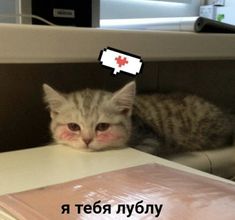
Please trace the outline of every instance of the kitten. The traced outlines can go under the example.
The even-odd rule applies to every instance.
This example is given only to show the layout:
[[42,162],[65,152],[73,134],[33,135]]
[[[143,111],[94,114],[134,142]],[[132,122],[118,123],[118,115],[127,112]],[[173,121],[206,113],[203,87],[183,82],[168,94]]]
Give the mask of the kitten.
[[43,86],[45,95],[44,99],[48,106],[50,111],[51,121],[50,128],[54,139],[56,143],[63,144],[79,149],[92,150],[101,150],[111,148],[130,146],[155,155],[164,156],[175,153],[187,151],[203,150],[207,149],[216,148],[231,144],[232,140],[233,129],[232,124],[226,115],[216,106],[195,95],[185,95],[179,94],[165,95],[161,94],[143,95],[135,96],[136,90],[135,82],[130,82],[119,90],[113,93],[107,91],[86,89],[68,94],[63,94],[57,91],[45,84]]
[[62,94],[56,91],[47,85],[43,86],[45,94],[45,100],[50,110],[51,122],[50,128],[54,139],[57,143],[65,144],[78,149],[99,150],[108,148],[126,146],[126,145],[131,133],[131,115],[135,94],[135,83],[130,83],[121,90],[114,93],[98,90],[93,90],[87,89],[69,94]]

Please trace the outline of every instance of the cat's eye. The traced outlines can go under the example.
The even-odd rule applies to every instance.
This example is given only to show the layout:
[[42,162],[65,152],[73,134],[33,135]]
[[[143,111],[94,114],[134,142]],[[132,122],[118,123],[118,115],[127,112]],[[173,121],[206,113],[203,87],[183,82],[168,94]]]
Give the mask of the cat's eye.
[[80,130],[80,126],[78,124],[74,123],[68,123],[67,125],[70,130],[73,131],[79,131]]
[[107,130],[110,126],[110,124],[108,123],[99,123],[98,125],[97,123],[96,130],[97,131],[103,131]]

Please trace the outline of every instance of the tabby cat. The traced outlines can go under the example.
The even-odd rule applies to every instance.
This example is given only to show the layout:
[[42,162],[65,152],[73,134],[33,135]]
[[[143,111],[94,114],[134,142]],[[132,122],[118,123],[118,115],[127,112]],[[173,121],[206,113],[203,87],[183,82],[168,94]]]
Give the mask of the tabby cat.
[[45,95],[44,99],[47,104],[50,111],[51,121],[50,128],[54,139],[56,143],[63,144],[79,149],[94,150],[92,151],[121,147],[130,146],[155,155],[164,156],[181,152],[201,150],[216,148],[228,145],[232,143],[233,135],[233,127],[231,122],[227,116],[219,108],[199,97],[194,95],[173,94],[167,95],[162,94],[142,95],[136,95],[136,86],[135,82],[130,82],[119,90],[113,93],[101,90],[95,90],[87,89],[67,94],[63,94],[57,91],[45,84],[43,86]]

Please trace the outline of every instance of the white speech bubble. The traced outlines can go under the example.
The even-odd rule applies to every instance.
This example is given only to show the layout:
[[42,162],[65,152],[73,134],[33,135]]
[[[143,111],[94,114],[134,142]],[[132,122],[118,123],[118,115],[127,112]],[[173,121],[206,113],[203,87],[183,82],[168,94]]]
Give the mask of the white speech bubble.
[[115,74],[115,75],[121,71],[123,71],[130,74],[135,75],[139,73],[143,64],[141,58],[135,55],[130,54],[126,52],[120,51],[113,48],[108,47],[102,50],[98,59],[101,63],[102,65],[113,68],[114,69],[113,74]]

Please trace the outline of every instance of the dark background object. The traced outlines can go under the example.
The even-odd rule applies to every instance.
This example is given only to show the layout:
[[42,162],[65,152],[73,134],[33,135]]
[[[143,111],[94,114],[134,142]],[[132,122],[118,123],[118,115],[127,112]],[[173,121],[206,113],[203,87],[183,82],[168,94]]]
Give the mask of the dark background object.
[[111,91],[115,91],[129,81],[136,80],[139,93],[144,92],[183,92],[197,94],[226,109],[230,110],[235,114],[235,61],[168,61],[166,62],[145,62],[143,72],[134,78],[126,74],[121,73],[116,76],[112,75],[112,70],[105,68],[98,63],[50,64],[0,64],[0,152],[40,146],[45,145],[51,142],[49,127],[50,117],[43,100],[42,84],[46,83],[54,88],[64,92],[68,92],[86,88],[103,89]]
[[195,32],[215,33],[235,33],[235,26],[233,25],[221,22],[206,18],[202,17],[199,17],[195,22],[194,28]]
[[[47,1],[39,0],[32,0],[32,14],[39,16],[55,24],[60,25],[70,26],[89,27],[95,26],[94,23],[94,19],[99,19],[97,12],[95,14],[94,10],[98,10],[98,3],[94,8],[95,1],[89,0],[45,0]],[[33,18],[32,21],[33,24],[46,24],[41,21]]]

